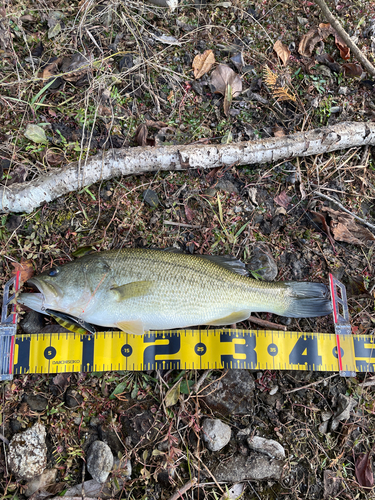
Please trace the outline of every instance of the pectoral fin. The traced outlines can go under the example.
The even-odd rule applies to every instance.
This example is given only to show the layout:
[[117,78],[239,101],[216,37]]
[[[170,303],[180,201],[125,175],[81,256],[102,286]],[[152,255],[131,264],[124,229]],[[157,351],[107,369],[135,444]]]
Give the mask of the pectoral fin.
[[243,310],[245,311],[240,311],[232,313],[228,316],[211,321],[207,324],[214,326],[219,326],[231,324],[240,322],[245,320],[251,315],[251,311],[247,310]]
[[131,334],[139,335],[143,335],[144,333],[144,327],[142,321],[138,320],[134,320],[132,321],[125,321],[116,323],[116,327],[122,330],[123,332]]
[[120,286],[114,286],[110,289],[115,295],[117,301],[121,301],[136,297],[147,295],[150,291],[154,283],[151,281],[136,281],[138,282],[133,282]]

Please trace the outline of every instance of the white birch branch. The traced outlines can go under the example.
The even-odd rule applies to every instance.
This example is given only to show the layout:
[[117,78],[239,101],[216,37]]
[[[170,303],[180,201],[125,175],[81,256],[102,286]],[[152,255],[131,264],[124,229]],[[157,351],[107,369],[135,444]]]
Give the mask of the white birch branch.
[[332,126],[282,137],[269,138],[261,140],[219,145],[182,145],[159,147],[137,147],[126,149],[113,149],[89,158],[86,165],[70,164],[63,168],[54,170],[51,174],[38,177],[32,181],[0,188],[0,212],[31,212],[36,208],[57,198],[62,195],[95,183],[99,181],[121,176],[161,170],[180,170],[192,168],[205,169],[233,165],[245,165],[271,163],[282,160],[289,160],[296,157],[320,154],[363,145],[375,145],[375,123],[345,122]]

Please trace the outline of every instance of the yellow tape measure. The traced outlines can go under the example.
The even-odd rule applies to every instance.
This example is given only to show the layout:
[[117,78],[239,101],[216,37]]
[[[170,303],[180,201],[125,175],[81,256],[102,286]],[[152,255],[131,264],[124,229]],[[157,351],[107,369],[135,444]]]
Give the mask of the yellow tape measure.
[[[152,332],[141,336],[132,335],[121,332],[100,332],[93,335],[81,335],[70,332],[64,333],[43,333],[32,335],[16,335],[15,340],[13,374],[106,371],[128,370],[135,371],[162,369],[226,369],[339,371],[339,362],[337,338],[336,334],[273,331],[213,329],[215,330],[187,330]],[[342,369],[351,372],[375,372],[375,337],[352,335],[341,335],[340,344]]]

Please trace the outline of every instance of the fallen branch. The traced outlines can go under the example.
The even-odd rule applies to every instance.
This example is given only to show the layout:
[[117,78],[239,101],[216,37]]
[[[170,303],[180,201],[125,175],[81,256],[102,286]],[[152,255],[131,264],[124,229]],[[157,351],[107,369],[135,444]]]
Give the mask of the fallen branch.
[[362,52],[351,38],[346,32],[339,21],[336,19],[330,11],[328,6],[324,0],[315,0],[315,3],[319,6],[322,11],[324,15],[331,25],[336,31],[346,44],[351,50],[356,59],[362,64],[365,69],[370,75],[375,76],[375,68]]
[[363,145],[375,145],[375,123],[344,122],[333,126],[294,134],[288,136],[269,138],[261,140],[219,145],[202,145],[168,146],[159,148],[147,147],[138,147],[126,149],[114,149],[89,158],[86,166],[73,163],[61,169],[54,170],[51,174],[42,176],[30,182],[0,188],[0,212],[31,212],[36,208],[55,199],[60,196],[100,181],[120,176],[163,170],[182,170],[192,168],[204,169],[225,166],[270,163],[302,156],[315,155]]

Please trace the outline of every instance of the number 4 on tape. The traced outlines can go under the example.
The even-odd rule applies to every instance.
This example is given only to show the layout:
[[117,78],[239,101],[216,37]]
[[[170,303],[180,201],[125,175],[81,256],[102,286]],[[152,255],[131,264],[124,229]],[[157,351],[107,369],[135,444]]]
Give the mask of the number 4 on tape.
[[356,377],[356,368],[354,348],[353,338],[351,328],[348,309],[346,291],[345,286],[341,283],[331,274],[329,275],[330,281],[331,296],[333,311],[333,315],[335,330],[337,345],[337,354],[339,365],[339,370],[342,377]]

